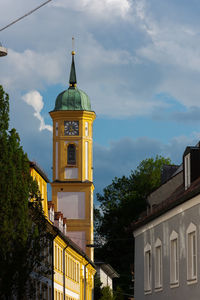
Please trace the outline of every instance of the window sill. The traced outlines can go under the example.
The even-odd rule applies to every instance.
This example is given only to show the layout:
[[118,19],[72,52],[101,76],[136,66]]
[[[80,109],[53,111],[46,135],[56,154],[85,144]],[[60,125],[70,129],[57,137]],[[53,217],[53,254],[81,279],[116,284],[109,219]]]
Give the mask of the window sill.
[[187,284],[189,285],[198,283],[197,282],[197,278],[193,278],[191,279],[187,279]]
[[145,290],[144,293],[146,295],[153,293],[152,292],[152,290],[150,288],[149,290]]
[[159,286],[155,287],[155,292],[159,292],[163,290],[163,286]]
[[170,284],[170,288],[175,288],[179,287],[179,282],[171,282]]
[[67,167],[74,168],[72,167],[77,168],[77,164],[67,164],[67,166],[65,167],[69,168]]

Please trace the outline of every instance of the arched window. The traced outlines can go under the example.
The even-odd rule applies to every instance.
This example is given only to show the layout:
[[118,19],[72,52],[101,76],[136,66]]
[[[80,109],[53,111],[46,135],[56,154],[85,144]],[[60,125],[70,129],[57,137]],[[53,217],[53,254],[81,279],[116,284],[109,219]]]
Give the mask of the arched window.
[[179,280],[179,251],[178,236],[177,232],[176,232],[173,230],[170,236],[170,284],[173,288],[173,286],[178,286]]
[[76,163],[76,146],[74,144],[70,144],[68,145],[67,154],[67,164],[75,165]]
[[155,287],[156,289],[160,289],[162,286],[162,243],[160,239],[157,239],[155,245]]
[[190,224],[186,232],[187,234],[187,278],[189,282],[196,281],[197,279],[197,228],[195,224],[191,223]]
[[144,292],[147,293],[151,292],[152,287],[151,287],[152,269],[152,259],[151,246],[149,243],[145,246],[144,251]]

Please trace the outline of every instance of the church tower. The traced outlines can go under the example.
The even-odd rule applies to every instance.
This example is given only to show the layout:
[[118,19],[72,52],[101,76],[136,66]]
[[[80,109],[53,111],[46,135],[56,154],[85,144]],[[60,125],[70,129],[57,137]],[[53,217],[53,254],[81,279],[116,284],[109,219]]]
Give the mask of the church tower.
[[92,135],[93,127],[93,122],[96,116],[92,110],[89,98],[85,92],[77,88],[76,83],[76,75],[74,59],[75,52],[72,50],[72,59],[69,83],[69,88],[58,95],[55,104],[55,109],[49,113],[53,121],[53,170],[52,195],[52,200],[55,206],[55,211],[61,211],[67,219],[67,234],[93,261],[93,249],[85,246],[88,244],[93,244],[93,192],[94,188],[93,183],[93,163],[92,159],[93,139]]

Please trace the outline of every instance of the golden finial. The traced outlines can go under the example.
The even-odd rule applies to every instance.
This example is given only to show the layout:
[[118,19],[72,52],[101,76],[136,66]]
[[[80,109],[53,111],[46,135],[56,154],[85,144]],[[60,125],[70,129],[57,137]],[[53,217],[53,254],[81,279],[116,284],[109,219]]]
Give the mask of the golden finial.
[[74,46],[74,37],[72,37],[72,55],[75,55]]

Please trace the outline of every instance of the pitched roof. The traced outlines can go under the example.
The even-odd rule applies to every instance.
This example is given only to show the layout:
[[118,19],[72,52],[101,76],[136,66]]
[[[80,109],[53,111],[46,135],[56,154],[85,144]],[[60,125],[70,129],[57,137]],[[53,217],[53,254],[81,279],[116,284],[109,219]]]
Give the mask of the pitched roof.
[[34,168],[42,177],[48,184],[50,182],[47,176],[40,166],[38,165],[39,164],[33,161],[31,161],[29,162],[30,166],[30,167]]
[[103,262],[97,261],[95,261],[95,265],[100,267],[109,277],[114,278],[118,278],[121,276],[111,267],[112,266]]
[[132,223],[132,229],[134,230],[146,224],[151,221],[173,208],[183,203],[200,194],[200,177],[193,182],[187,190],[186,191],[183,184],[182,184],[164,201],[154,207],[152,211],[148,213],[144,212],[137,221]]

